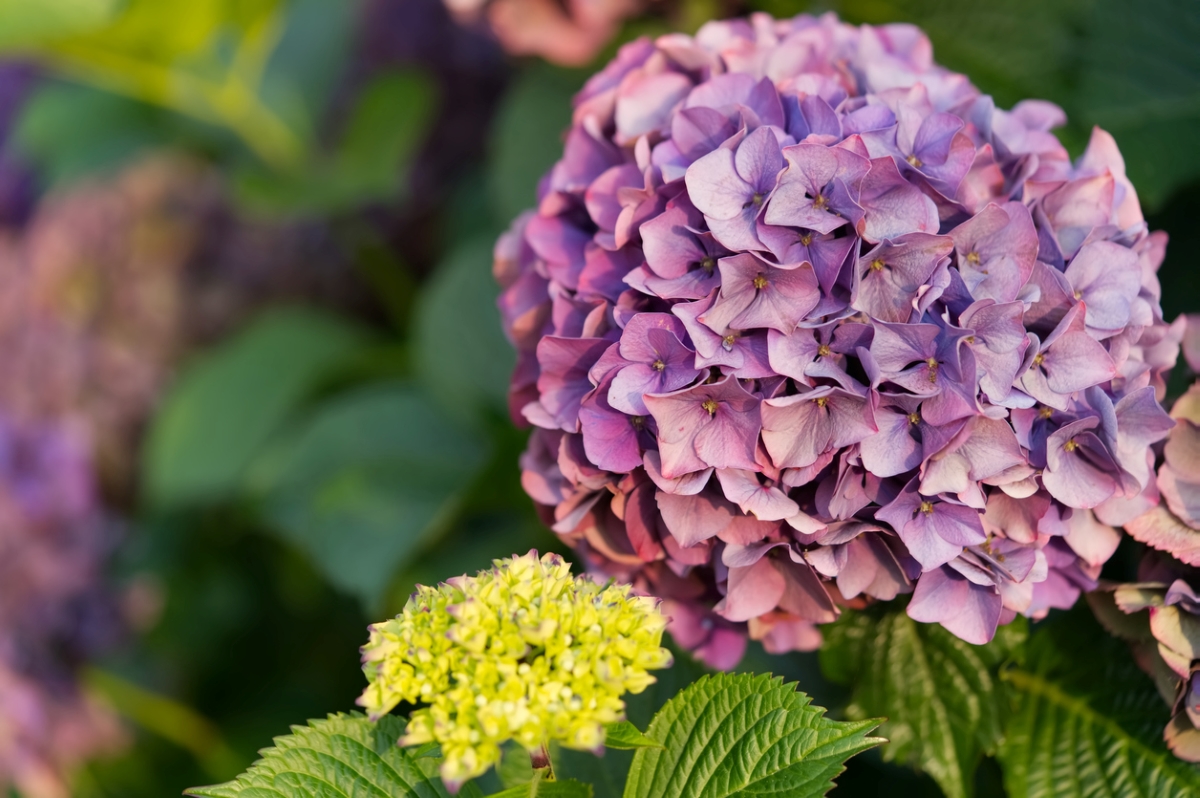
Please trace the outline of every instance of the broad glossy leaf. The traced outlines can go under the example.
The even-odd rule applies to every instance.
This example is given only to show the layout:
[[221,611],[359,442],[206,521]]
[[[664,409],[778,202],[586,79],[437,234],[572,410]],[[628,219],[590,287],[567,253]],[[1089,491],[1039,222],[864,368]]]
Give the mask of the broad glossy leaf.
[[393,798],[448,798],[448,793],[438,778],[429,775],[406,751],[395,744],[404,727],[404,719],[388,715],[375,724],[357,713],[332,715],[324,720],[311,720],[307,726],[292,726],[292,734],[275,738],[274,746],[261,751],[262,758],[236,779],[223,784],[189,789],[184,794],[204,798],[309,798],[316,796],[378,795]]
[[811,705],[809,698],[781,679],[747,674],[716,674],[692,684],[663,707],[648,728],[646,735],[662,743],[664,748],[643,748],[636,752],[625,789],[625,798],[657,798],[661,796],[687,796],[691,798],[723,798],[727,796],[776,794],[797,798],[825,795],[833,786],[832,779],[842,772],[846,760],[885,741],[867,736],[879,721],[838,722],[824,718],[825,710]]
[[309,310],[277,309],[260,316],[244,330],[191,362],[175,383],[152,424],[145,450],[143,468],[147,499],[151,504],[165,507],[226,500],[234,494],[249,463],[303,401],[330,372],[364,344],[366,337],[359,329],[335,317]]
[[261,497],[265,515],[283,535],[306,551],[332,584],[360,598],[370,609],[376,610],[389,581],[399,566],[429,541],[451,514],[486,456],[487,443],[447,421],[427,396],[407,383],[379,383],[327,401],[293,429],[254,469],[250,489]]
[[1200,768],[1174,758],[1163,741],[1162,732],[1171,714],[1149,678],[1137,666],[1126,644],[1106,634],[1086,609],[1079,607],[1044,624],[1029,641],[1027,662],[1021,667],[1005,671],[1002,676],[1011,688],[1014,710],[997,755],[1004,770],[1005,786],[1010,798],[1081,798],[1085,796],[1138,795],[1172,798],[1200,795]]
[[882,750],[885,759],[914,765],[930,774],[951,798],[971,795],[975,770],[983,753],[994,750],[1002,731],[1004,704],[996,672],[1022,641],[1025,626],[1021,620],[1001,629],[996,639],[984,647],[966,643],[937,625],[916,623],[899,607],[880,612],[847,613],[836,623],[822,628],[827,635],[821,661],[828,678],[853,685],[852,699],[845,712],[850,718],[888,717],[880,730],[891,742]]

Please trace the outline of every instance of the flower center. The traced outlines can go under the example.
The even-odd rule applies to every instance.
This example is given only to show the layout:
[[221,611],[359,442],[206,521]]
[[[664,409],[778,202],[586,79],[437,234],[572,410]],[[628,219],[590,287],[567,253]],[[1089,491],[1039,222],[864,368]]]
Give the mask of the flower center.
[[1077,450],[1079,445],[1074,438],[1067,440],[1064,446],[1064,451],[1069,453],[1073,452]]
[[828,206],[828,200],[819,192],[812,202],[815,210],[825,210]]
[[826,408],[828,401],[828,397],[819,397],[813,400],[820,408]]
[[763,195],[759,193],[755,193],[751,199],[751,203],[754,207],[759,208],[761,207],[764,199]]
[[871,262],[870,267],[873,270],[878,272],[883,270],[886,264],[880,259],[876,259]]
[[724,337],[722,342],[725,349],[727,350],[731,350],[736,339],[735,334],[731,333]]
[[1076,300],[1081,300],[1082,298],[1082,294],[1080,291],[1076,291],[1072,294]]
[[812,241],[812,233],[806,233],[800,237],[800,243],[806,247],[810,246]]
[[661,359],[656,359],[652,364],[652,368],[657,371],[662,372],[665,368],[665,362]]
[[830,347],[826,344],[821,344],[818,348],[817,355],[821,357],[829,357],[832,353]]
[[918,512],[928,516],[932,515],[934,511],[934,506],[932,502],[928,501],[921,501]]
[[710,398],[702,401],[702,408],[709,413],[710,417],[715,416],[718,406],[718,404],[716,400]]
[[937,360],[931,357],[925,362],[929,370],[928,379],[930,383],[937,383],[937,374],[939,365]]
[[753,280],[753,284],[756,289],[761,290],[765,288],[768,284],[768,280],[765,275],[759,273]]
[[920,168],[923,166],[923,162],[915,155],[909,155],[906,159],[907,163],[908,163],[915,168]]
[[1053,408],[1045,406],[1040,409],[1038,414],[1041,419],[1046,420],[1050,419],[1053,414]]
[[635,429],[640,430],[645,426],[645,416],[631,416],[631,424]]
[[914,411],[907,416],[908,421],[910,425],[915,425],[919,423],[921,419],[920,415],[918,411]]
[[699,266],[709,274],[712,274],[716,266],[716,262],[714,258],[709,256],[701,260]]
[[1040,366],[1044,363],[1045,357],[1043,353],[1039,352],[1032,360],[1032,366]]
[[973,335],[969,335],[971,336],[966,337],[965,342],[969,345],[973,345],[976,341],[976,337]]
[[970,263],[974,265],[978,265],[981,261],[981,257],[978,252],[972,251],[966,255],[966,260]]

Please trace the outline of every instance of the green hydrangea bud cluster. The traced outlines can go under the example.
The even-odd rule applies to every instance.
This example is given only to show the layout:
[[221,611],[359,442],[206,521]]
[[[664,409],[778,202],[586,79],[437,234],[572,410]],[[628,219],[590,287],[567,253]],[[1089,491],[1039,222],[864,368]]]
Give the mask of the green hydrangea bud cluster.
[[514,739],[532,753],[553,741],[574,749],[598,749],[604,744],[604,726],[624,719],[623,693],[639,693],[656,680],[647,671],[670,666],[671,653],[660,645],[666,621],[657,608],[657,599],[631,595],[629,585],[604,584],[571,575],[569,565],[556,555],[531,553],[494,562],[494,568],[472,577],[458,577],[436,587],[419,586],[398,617],[370,627],[370,639],[362,651],[368,686],[358,701],[376,719],[402,702],[429,704],[413,712],[401,744],[439,743],[444,759],[440,774],[453,789],[499,761],[502,743]]

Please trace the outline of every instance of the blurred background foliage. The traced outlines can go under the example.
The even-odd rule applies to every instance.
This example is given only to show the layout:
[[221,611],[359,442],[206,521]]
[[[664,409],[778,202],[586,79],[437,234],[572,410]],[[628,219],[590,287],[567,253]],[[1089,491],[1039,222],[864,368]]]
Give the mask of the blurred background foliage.
[[[414,585],[485,567],[495,555],[560,548],[522,493],[516,462],[525,438],[507,419],[505,392],[513,357],[501,334],[490,270],[491,244],[510,219],[533,202],[537,181],[558,155],[574,91],[624,41],[756,9],[782,15],[831,9],[856,22],[912,21],[930,33],[939,62],[969,75],[1005,108],[1028,96],[1061,103],[1072,120],[1061,136],[1077,154],[1095,123],[1114,133],[1154,227],[1173,238],[1162,275],[1167,319],[1196,304],[1196,277],[1189,255],[1200,236],[1200,147],[1193,146],[1200,110],[1200,6],[1187,0],[849,0],[824,4],[782,0],[654,0],[586,69],[506,56],[483,25],[458,26],[438,0],[0,0],[1,212],[7,237],[18,239],[74,191],[110,192],[157,163],[176,184],[152,209],[133,207],[132,241],[146,213],[165,213],[187,229],[170,312],[171,345],[152,397],[125,443],[135,463],[125,479],[100,474],[106,501],[126,522],[113,567],[128,609],[130,632],[84,673],[85,688],[121,715],[131,733],[121,753],[88,764],[74,774],[73,795],[138,798],[229,778],[290,723],[350,708],[363,683],[357,659],[367,623],[397,612]],[[837,795],[938,794],[931,780],[867,756],[853,761]],[[823,679],[813,654],[772,658],[753,647],[742,668],[788,674],[826,706],[844,705],[846,690]],[[630,709],[642,723],[695,665],[684,662]],[[1002,794],[994,764],[980,770],[977,796]],[[573,753],[565,766],[581,774],[605,770]],[[166,340],[139,327],[132,336]]]

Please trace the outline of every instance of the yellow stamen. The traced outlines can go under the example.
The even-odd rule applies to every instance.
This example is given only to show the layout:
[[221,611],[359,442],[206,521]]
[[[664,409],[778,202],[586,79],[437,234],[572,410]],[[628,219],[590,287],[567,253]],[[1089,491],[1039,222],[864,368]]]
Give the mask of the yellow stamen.
[[927,516],[932,515],[934,510],[934,506],[932,502],[926,501],[921,501],[919,508],[919,512],[924,514]]
[[969,263],[977,265],[981,262],[981,257],[977,252],[973,251],[967,254],[966,259]]
[[908,421],[910,425],[915,425],[919,423],[921,419],[920,415],[918,411],[914,411],[907,416]]
[[800,243],[806,247],[810,246],[812,241],[812,233],[807,233],[802,235],[800,239]]
[[1044,420],[1047,420],[1051,418],[1053,414],[1053,408],[1043,406],[1039,411],[1039,417]]
[[828,401],[828,397],[819,397],[813,400],[820,408],[826,408]]
[[1032,360],[1032,366],[1040,366],[1044,363],[1045,357],[1043,353],[1039,352]]
[[765,275],[760,274],[756,276],[753,280],[753,284],[756,289],[760,290],[766,287],[768,283],[768,280]]
[[825,210],[828,205],[828,200],[822,194],[818,193],[813,202],[814,209],[819,210]]
[[870,268],[875,271],[882,271],[886,264],[880,259],[875,259],[870,263]]
[[702,408],[708,412],[711,416],[715,416],[719,404],[713,399],[709,398],[702,402]]
[[716,261],[713,257],[709,256],[700,261],[700,267],[710,274],[713,273],[716,266]]
[[1069,453],[1076,451],[1079,445],[1074,438],[1067,440],[1064,446],[1064,450]]
[[923,166],[923,162],[915,155],[911,155],[906,158],[907,162],[912,166],[916,168],[920,168]]
[[826,344],[821,344],[817,351],[817,355],[821,357],[829,357],[832,353],[830,347]]
[[652,364],[652,368],[657,371],[661,372],[665,370],[665,363],[660,359],[656,359]]

